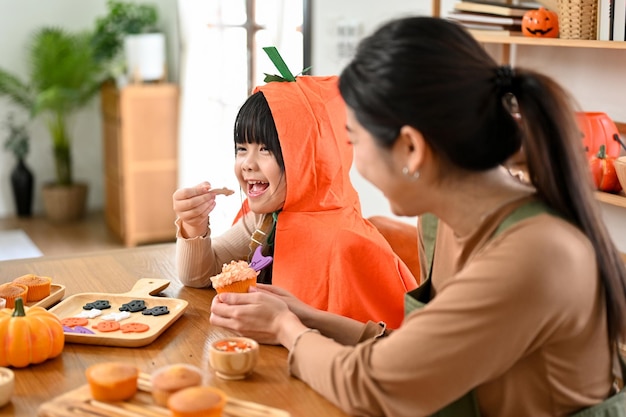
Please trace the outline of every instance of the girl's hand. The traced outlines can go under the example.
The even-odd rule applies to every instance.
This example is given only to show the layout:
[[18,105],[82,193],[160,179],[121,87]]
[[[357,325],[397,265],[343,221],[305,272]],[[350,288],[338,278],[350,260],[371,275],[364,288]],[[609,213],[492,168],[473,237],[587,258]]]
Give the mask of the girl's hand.
[[191,238],[206,235],[208,226],[208,215],[216,207],[215,197],[215,193],[210,193],[211,185],[205,181],[191,188],[183,188],[176,190],[173,194],[173,209],[177,216],[181,221],[181,234],[186,238]]
[[254,291],[247,293],[227,293],[217,294],[212,301],[210,322],[214,325],[230,329],[239,334],[256,339],[259,343],[272,344],[279,344],[281,332],[285,323],[295,318],[288,306],[281,298],[264,291]]

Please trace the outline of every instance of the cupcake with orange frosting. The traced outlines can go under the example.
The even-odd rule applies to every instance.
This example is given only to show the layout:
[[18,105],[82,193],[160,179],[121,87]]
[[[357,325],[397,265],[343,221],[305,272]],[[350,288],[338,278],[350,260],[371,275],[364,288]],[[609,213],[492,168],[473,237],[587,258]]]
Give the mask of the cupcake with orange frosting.
[[16,298],[22,298],[25,302],[27,299],[28,291],[28,287],[25,285],[13,282],[9,282],[0,285],[0,297],[6,299],[6,308],[14,308]]
[[228,264],[224,264],[221,273],[210,278],[214,289],[219,293],[226,292],[236,292],[241,293],[248,292],[249,286],[256,286],[256,280],[258,272],[251,268],[246,261],[241,260],[239,261],[232,261]]
[[46,297],[50,295],[52,279],[50,277],[40,276],[32,274],[28,274],[17,278],[12,281],[15,283],[25,285],[28,287],[28,292],[26,302],[39,301]]

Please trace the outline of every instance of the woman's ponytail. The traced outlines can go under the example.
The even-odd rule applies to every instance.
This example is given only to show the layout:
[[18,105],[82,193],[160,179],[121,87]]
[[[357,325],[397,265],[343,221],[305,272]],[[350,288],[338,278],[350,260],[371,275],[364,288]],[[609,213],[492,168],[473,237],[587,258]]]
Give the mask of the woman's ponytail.
[[586,159],[580,132],[577,126],[572,99],[561,87],[550,78],[529,70],[516,70],[512,91],[515,96],[521,117],[524,150],[530,178],[540,198],[568,220],[580,228],[590,240],[595,249],[597,262],[606,297],[609,334],[611,340],[624,340],[626,323],[626,269],[619,253],[609,236],[598,205],[595,199],[588,163]]

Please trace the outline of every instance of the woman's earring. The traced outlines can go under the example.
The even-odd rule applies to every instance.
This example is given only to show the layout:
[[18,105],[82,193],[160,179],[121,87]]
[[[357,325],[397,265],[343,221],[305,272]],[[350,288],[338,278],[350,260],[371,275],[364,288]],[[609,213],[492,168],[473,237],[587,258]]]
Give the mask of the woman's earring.
[[410,179],[414,181],[418,179],[420,175],[419,171],[415,171],[415,172],[411,174],[409,171],[408,167],[405,166],[402,170],[402,174],[408,177],[410,177]]

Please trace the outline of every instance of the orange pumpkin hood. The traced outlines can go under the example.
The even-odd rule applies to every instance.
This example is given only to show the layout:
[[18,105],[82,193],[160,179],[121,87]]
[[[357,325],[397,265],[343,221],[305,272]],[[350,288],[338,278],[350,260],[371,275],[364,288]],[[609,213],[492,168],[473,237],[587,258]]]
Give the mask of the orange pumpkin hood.
[[[399,326],[404,313],[402,301],[404,292],[416,287],[416,281],[408,269],[394,254],[390,246],[374,226],[362,217],[358,195],[351,183],[349,174],[352,161],[352,149],[347,140],[345,105],[338,89],[338,77],[300,76],[293,82],[271,82],[254,90],[262,91],[270,107],[277,129],[284,160],[287,185],[286,201],[279,215],[276,229],[273,270],[273,284],[286,289],[309,305],[361,320],[383,320],[392,326]],[[367,285],[359,285],[355,280],[368,281]],[[372,292],[377,293],[378,298],[374,304],[373,299]],[[380,286],[395,288],[382,291]]]

